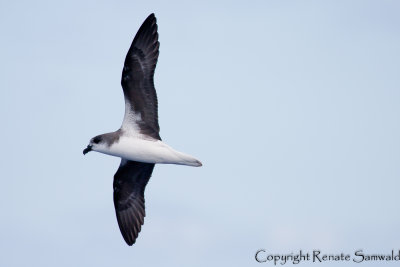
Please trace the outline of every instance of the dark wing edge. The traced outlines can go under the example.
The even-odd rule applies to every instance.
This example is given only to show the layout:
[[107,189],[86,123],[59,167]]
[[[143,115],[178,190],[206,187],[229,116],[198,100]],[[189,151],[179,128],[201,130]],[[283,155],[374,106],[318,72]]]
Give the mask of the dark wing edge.
[[[134,39],[126,56],[122,73],[121,85],[124,93],[125,101],[129,101],[130,107],[132,111],[141,115],[141,122],[137,122],[142,133],[153,137],[159,140],[158,107],[157,97],[154,85],[154,74],[159,55],[158,28],[156,18],[154,14],[150,14],[140,27]],[[124,112],[131,112],[129,109]],[[134,122],[124,122],[125,123],[136,123]]]
[[130,246],[134,244],[137,238],[143,224],[144,224],[145,208],[144,191],[153,171],[155,164],[129,161],[122,159],[119,168],[114,176],[114,180],[113,184],[114,192],[113,194],[114,202],[118,224],[122,235],[127,244]]

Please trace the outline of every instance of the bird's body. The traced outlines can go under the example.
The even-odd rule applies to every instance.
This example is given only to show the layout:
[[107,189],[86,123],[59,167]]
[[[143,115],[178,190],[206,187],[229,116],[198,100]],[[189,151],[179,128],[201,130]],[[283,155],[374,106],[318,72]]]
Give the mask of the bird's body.
[[[109,145],[107,143],[103,145],[98,146],[95,151],[129,160],[148,163],[175,164],[193,166],[201,166],[201,164],[198,160],[191,156],[175,150],[160,140],[141,138],[134,136],[130,136],[122,131],[122,133],[115,142]],[[108,134],[115,137],[116,132]]]
[[118,223],[122,234],[128,245],[134,244],[144,222],[145,213],[144,198],[144,191],[156,163],[185,165],[198,167],[202,165],[200,161],[191,156],[175,150],[162,141],[159,134],[158,113],[158,103],[153,78],[159,52],[159,46],[156,19],[152,13],[143,23],[136,35],[126,56],[123,69],[121,82],[125,100],[125,114],[121,128],[114,132],[99,135],[91,139],[89,144],[83,152],[85,154],[92,150],[121,158],[121,163],[114,177],[114,204]]

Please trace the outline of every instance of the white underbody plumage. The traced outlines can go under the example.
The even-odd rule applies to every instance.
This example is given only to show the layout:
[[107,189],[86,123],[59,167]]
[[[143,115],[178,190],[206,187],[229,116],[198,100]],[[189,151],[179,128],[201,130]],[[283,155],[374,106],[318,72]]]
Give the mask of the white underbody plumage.
[[171,147],[159,140],[143,139],[126,136],[122,135],[118,141],[109,146],[105,145],[99,146],[93,149],[99,152],[129,160],[148,163],[175,164],[182,165],[195,166],[197,167],[202,165],[200,161],[191,156],[175,150]]

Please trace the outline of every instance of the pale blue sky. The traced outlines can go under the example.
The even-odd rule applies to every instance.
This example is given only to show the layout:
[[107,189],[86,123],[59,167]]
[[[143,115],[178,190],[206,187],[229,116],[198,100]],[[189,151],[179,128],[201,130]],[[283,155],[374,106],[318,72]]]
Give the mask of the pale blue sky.
[[[0,1],[0,8],[0,111],[2,115],[2,138],[0,197],[1,220],[0,237],[0,266],[258,266],[253,254],[262,247],[273,253],[288,253],[303,250],[320,249],[328,253],[342,252],[351,253],[359,249],[374,253],[399,249],[400,125],[400,6],[399,1],[374,1],[148,1]],[[199,168],[165,165],[156,167],[146,191],[147,216],[137,243],[132,247],[127,246],[119,232],[112,200],[112,179],[120,159],[96,153],[83,156],[82,150],[92,136],[117,129],[122,121],[124,107],[120,79],[123,61],[131,41],[143,20],[152,12],[157,15],[161,47],[155,79],[159,100],[161,136],[169,145],[200,158],[205,166]]]

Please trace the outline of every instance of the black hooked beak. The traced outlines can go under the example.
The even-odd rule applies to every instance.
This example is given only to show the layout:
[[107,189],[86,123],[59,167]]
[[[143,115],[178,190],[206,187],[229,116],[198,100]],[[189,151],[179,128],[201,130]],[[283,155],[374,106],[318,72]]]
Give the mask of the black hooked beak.
[[84,155],[91,151],[92,149],[92,145],[88,145],[87,148],[84,149],[83,152]]

